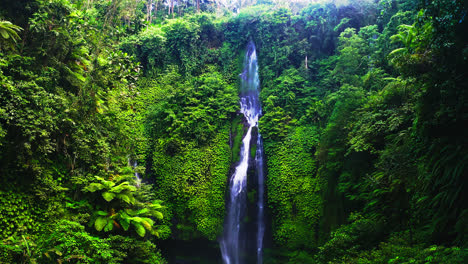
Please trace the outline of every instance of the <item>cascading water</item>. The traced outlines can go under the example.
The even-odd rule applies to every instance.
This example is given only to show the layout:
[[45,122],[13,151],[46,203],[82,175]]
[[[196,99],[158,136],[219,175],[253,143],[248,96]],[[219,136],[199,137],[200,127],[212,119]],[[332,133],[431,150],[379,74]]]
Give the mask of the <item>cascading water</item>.
[[137,161],[132,161],[129,157],[128,160],[128,166],[134,167],[133,168],[135,171],[134,175],[135,177],[135,184],[137,188],[138,186],[138,189],[141,185],[142,180],[139,173],[136,171],[137,165],[138,167]]
[[[259,99],[259,80],[256,50],[254,43],[250,42],[247,48],[243,71],[241,75],[241,87],[240,100],[241,112],[244,116],[248,126],[248,130],[243,139],[240,154],[240,161],[231,177],[229,186],[230,194],[230,199],[227,204],[227,212],[224,229],[224,235],[220,242],[222,256],[225,264],[240,264],[246,262],[247,252],[245,239],[249,239],[246,233],[246,228],[243,222],[247,214],[247,175],[249,167],[249,160],[253,129],[258,126],[258,120],[261,114],[261,107]],[[254,163],[257,180],[257,194],[256,217],[257,221],[256,225],[256,262],[259,264],[263,263],[263,239],[265,230],[264,217],[264,184],[263,161],[263,142],[259,133],[256,142],[257,146]]]
[[[135,178],[136,186],[139,188],[141,185],[142,180],[139,173],[136,170],[134,174]],[[134,161],[133,168],[136,169],[137,165],[138,167],[137,161]]]
[[264,167],[263,158],[263,142],[260,134],[258,134],[257,143],[256,158],[255,156],[258,184],[258,189],[257,212],[257,264],[263,264],[263,242],[265,231],[264,208],[264,192],[265,194],[264,187],[264,174],[263,165]]

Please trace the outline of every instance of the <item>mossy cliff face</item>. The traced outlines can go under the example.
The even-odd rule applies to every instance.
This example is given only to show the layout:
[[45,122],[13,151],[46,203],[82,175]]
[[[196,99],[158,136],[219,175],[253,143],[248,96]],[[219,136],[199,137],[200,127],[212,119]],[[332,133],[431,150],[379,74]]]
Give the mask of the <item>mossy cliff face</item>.
[[224,129],[208,144],[201,147],[190,144],[181,148],[176,155],[167,155],[161,146],[157,146],[153,156],[153,168],[156,180],[156,193],[158,197],[166,202],[166,215],[170,215],[165,219],[172,219],[171,222],[174,238],[186,240],[204,237],[213,240],[221,233],[223,224],[225,207],[224,200],[229,169],[231,165],[231,150],[229,146],[229,129]]
[[239,155],[241,146],[242,144],[242,140],[247,128],[244,124],[242,115],[238,114],[233,120],[232,122],[230,134],[230,143],[232,151],[232,155],[231,156],[233,163],[237,163],[239,161],[240,157]]
[[277,246],[284,248],[313,248],[316,244],[317,228],[321,212],[322,201],[321,194],[321,180],[315,176],[317,168],[316,162],[314,158],[314,150],[317,143],[317,133],[315,129],[310,127],[296,128],[282,143],[265,141],[265,150],[267,161],[268,174],[267,177],[268,205],[272,216],[272,234]]

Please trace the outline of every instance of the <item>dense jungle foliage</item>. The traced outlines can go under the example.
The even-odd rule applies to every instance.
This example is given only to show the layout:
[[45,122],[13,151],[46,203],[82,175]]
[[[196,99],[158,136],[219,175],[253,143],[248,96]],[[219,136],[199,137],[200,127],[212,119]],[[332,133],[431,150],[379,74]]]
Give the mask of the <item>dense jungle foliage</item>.
[[[239,114],[238,89],[245,48],[249,40],[254,40],[258,50],[263,115],[258,126],[263,137],[267,163],[267,198],[270,221],[265,263],[468,263],[468,140],[466,126],[468,122],[468,4],[461,0],[409,0],[304,1],[250,0],[241,1],[81,0],[1,0],[0,5],[0,263],[171,263],[184,257],[184,250],[169,254],[169,245],[186,242],[215,244],[223,229],[227,183],[234,164],[238,161],[240,144],[245,129]],[[213,263],[202,259],[185,259],[186,263]]]

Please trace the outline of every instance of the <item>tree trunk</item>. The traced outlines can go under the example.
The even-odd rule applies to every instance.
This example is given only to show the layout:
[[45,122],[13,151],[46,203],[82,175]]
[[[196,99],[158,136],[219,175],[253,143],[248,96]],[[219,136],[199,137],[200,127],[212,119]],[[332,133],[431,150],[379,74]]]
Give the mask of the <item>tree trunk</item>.
[[159,0],[156,0],[155,5],[155,10],[154,13],[156,17],[157,15],[158,8],[159,2]]
[[149,19],[149,24],[153,23],[152,22],[152,10],[153,2],[155,1],[151,0],[150,0],[150,4]]
[[200,10],[200,0],[197,0],[197,11],[199,14]]
[[174,18],[174,0],[171,0],[170,14],[171,13],[172,14],[172,18]]
[[151,8],[152,0],[147,0],[146,5],[147,10],[146,19],[147,22],[150,22],[151,12]]

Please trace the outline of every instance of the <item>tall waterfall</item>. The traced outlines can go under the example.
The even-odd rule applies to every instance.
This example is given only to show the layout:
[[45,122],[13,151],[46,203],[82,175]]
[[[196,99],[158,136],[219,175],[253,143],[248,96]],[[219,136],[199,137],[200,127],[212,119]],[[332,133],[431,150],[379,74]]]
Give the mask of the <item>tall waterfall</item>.
[[[264,198],[263,143],[259,132],[256,141],[257,146],[254,160],[250,159],[251,153],[252,134],[254,127],[258,128],[258,120],[261,114],[261,107],[259,99],[259,80],[256,50],[254,43],[250,42],[247,48],[243,71],[241,75],[241,87],[240,100],[241,112],[244,116],[248,126],[248,129],[242,141],[239,163],[230,179],[229,189],[230,193],[230,199],[227,204],[227,212],[224,229],[224,235],[220,242],[222,256],[225,264],[241,264],[245,263],[247,258],[252,258],[247,248],[246,244],[255,244],[256,263],[261,264],[263,261],[263,239],[265,230],[264,215]],[[257,194],[256,215],[252,217],[257,220],[255,226],[255,239],[246,233],[245,218],[251,218],[247,214],[247,174],[250,166],[254,164],[257,187],[256,194]]]

